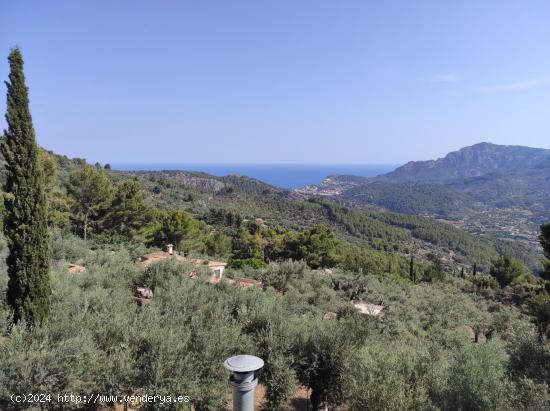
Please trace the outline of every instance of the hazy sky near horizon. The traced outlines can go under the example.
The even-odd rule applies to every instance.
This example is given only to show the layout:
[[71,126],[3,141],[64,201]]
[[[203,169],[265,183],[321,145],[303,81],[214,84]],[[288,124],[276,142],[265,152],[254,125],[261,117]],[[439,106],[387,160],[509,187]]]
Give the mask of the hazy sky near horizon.
[[[38,142],[47,149],[95,162],[188,163],[396,163],[440,157],[450,151],[482,141],[550,148],[550,2],[546,0],[392,1],[260,0],[238,1],[120,1],[16,1],[0,0],[0,56],[5,56],[15,44],[22,50]],[[0,57],[0,79],[7,79],[8,65],[5,57]],[[5,84],[1,85],[0,111],[5,112]],[[7,127],[2,117],[0,127]]]

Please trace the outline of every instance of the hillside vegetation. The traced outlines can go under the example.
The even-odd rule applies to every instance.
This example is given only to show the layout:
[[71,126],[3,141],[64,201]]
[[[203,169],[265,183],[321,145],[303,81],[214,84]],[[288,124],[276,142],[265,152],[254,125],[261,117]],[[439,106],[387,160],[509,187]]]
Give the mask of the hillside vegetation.
[[412,215],[417,214],[449,219],[458,219],[466,214],[483,210],[483,205],[472,198],[453,189],[439,184],[419,182],[397,182],[381,181],[353,176],[331,176],[323,181],[320,185],[306,188],[298,191],[308,195],[316,195],[343,201],[353,206],[364,208],[375,206],[390,211]]
[[117,173],[118,178],[137,178],[143,188],[150,193],[149,203],[164,207],[177,207],[185,209],[200,220],[211,208],[228,210],[250,220],[261,219],[263,224],[273,227],[281,226],[287,229],[300,230],[321,224],[332,229],[340,239],[373,249],[407,255],[412,252],[422,259],[429,255],[462,265],[472,266],[475,262],[482,267],[488,267],[492,259],[503,253],[508,253],[523,261],[531,270],[540,271],[541,252],[518,242],[511,242],[490,237],[473,236],[448,224],[423,217],[392,214],[371,210],[367,211],[354,209],[323,198],[303,198],[285,190],[278,189],[250,178],[233,176],[225,177],[214,177],[203,174],[198,177],[188,173],[166,172],[142,172],[138,173]]
[[[262,377],[272,409],[280,409],[299,384],[310,388],[319,402],[346,403],[353,409],[448,408],[456,400],[468,409],[514,409],[525,401],[537,405],[548,402],[548,377],[537,368],[540,361],[548,361],[547,347],[536,342],[546,330],[544,301],[530,300],[545,285],[522,268],[501,285],[500,276],[507,266],[492,266],[499,254],[512,255],[529,267],[541,264],[539,256],[523,244],[474,236],[443,222],[416,216],[350,208],[321,198],[304,198],[247,177],[214,177],[201,173],[167,172],[122,173],[44,152],[40,153],[46,176],[54,259],[52,317],[46,326],[33,332],[4,320],[1,392],[62,389],[66,391],[96,390],[114,394],[177,390],[190,396],[196,409],[219,410],[227,400],[227,391],[216,389],[227,378],[219,364],[229,355],[244,351],[259,355],[268,363]],[[181,254],[229,261],[229,278],[254,277],[267,289],[242,290],[223,282],[209,285],[207,269],[201,268],[197,281],[187,277],[194,268],[186,263],[161,262],[146,268],[135,262],[140,255],[171,242]],[[383,322],[356,312],[351,302],[364,301],[385,306]],[[136,286],[150,286],[154,295],[151,304],[138,305],[130,299]],[[80,274],[68,273],[66,262],[81,264],[87,270]],[[83,241],[84,213],[89,208],[88,241]],[[483,345],[470,342],[470,331],[489,342]],[[465,397],[454,381],[461,381],[472,391]],[[386,381],[365,392],[365,381]],[[89,204],[80,197],[90,190],[96,194]],[[397,394],[389,396],[383,386],[390,381]],[[75,331],[81,323],[94,324],[83,333]],[[32,360],[36,371],[30,374],[23,372]],[[404,355],[411,360],[406,368],[399,361]],[[9,308],[4,304],[2,318],[8,319]],[[191,371],[209,364],[200,375]],[[51,358],[62,358],[55,370]],[[475,376],[483,374],[483,385]]]
[[[524,268],[541,262],[524,244],[473,236],[442,222],[416,216],[350,208],[321,198],[305,198],[249,178],[178,172],[121,173],[43,152],[40,159],[46,172],[53,265],[50,320],[39,328],[11,323],[9,305],[1,301],[0,395],[5,409],[14,406],[7,399],[10,392],[98,392],[115,395],[148,393],[187,395],[196,410],[221,410],[228,402],[227,376],[221,365],[225,357],[244,352],[259,355],[267,363],[259,379],[267,391],[267,409],[283,410],[293,392],[301,386],[309,389],[314,406],[345,404],[350,410],[455,409],[489,410],[544,409],[550,405],[549,383],[548,308],[547,283]],[[206,265],[197,268],[187,261],[165,260],[146,267],[138,262],[139,256],[163,246],[171,241],[180,255],[228,260],[227,279],[213,285]],[[362,314],[353,307],[361,301],[383,306],[383,318]],[[247,276],[256,280],[262,285],[243,290],[230,281]],[[146,301],[132,299],[137,287],[149,287],[152,297]],[[151,403],[142,409],[185,409],[189,405]],[[68,272],[68,262],[82,265],[84,273]],[[62,405],[63,409],[81,409],[75,403]],[[82,239],[86,220],[88,239]]]
[[[140,250],[119,246],[104,246],[90,250],[87,243],[72,236],[53,237],[54,258],[68,257],[86,266],[87,272],[76,275],[61,267],[52,272],[54,294],[50,321],[40,329],[29,330],[23,325],[2,324],[4,339],[0,352],[0,392],[65,392],[82,393],[97,392],[116,395],[152,392],[158,395],[187,394],[196,409],[223,410],[228,401],[227,376],[220,363],[235,353],[247,352],[258,355],[267,362],[260,382],[267,387],[269,409],[285,409],[285,401],[299,383],[313,389],[313,402],[346,403],[352,410],[455,409],[488,410],[546,409],[550,402],[548,369],[550,350],[539,343],[539,330],[520,309],[505,303],[511,290],[493,291],[468,279],[450,278],[433,282],[404,282],[383,272],[366,274],[339,272],[321,274],[300,263],[273,263],[253,274],[270,284],[267,289],[242,289],[224,283],[209,285],[203,272],[196,281],[186,275],[192,268],[184,263],[163,262],[146,269],[133,261]],[[139,306],[131,300],[131,286],[154,272],[158,273],[152,303]],[[384,305],[383,322],[355,312],[348,301],[353,298]],[[145,409],[184,409],[188,406],[149,404]],[[7,307],[3,303],[1,319],[10,317]],[[75,404],[64,404],[64,409],[81,409]]]

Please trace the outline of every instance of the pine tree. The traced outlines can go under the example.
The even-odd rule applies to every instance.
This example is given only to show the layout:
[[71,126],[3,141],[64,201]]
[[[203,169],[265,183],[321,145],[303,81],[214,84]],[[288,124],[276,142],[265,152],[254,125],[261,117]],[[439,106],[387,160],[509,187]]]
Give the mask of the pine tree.
[[523,266],[519,261],[514,258],[510,256],[500,256],[493,264],[490,270],[490,275],[496,278],[502,288],[506,287],[524,274],[525,270]]
[[112,202],[104,218],[103,225],[106,231],[117,235],[129,241],[139,241],[146,242],[153,233],[154,229],[155,214],[153,209],[144,203],[145,197],[137,180],[123,182],[118,186]]
[[6,82],[7,90],[7,110],[6,117],[8,129],[5,133],[1,149],[6,161],[7,176],[5,186],[6,195],[5,204],[4,231],[8,244],[9,254],[7,258],[8,276],[7,300],[13,309],[14,321],[25,320],[29,326],[43,323],[49,314],[51,299],[50,274],[50,253],[47,226],[47,203],[44,185],[44,175],[39,163],[39,151],[36,141],[29,107],[28,92],[23,71],[23,59],[19,49],[15,48],[10,53],[8,59],[10,67],[9,82]]
[[110,205],[112,198],[112,189],[111,184],[103,171],[86,164],[82,169],[76,170],[69,175],[69,183],[67,187],[68,194],[73,198],[74,202],[73,206],[76,220],[81,224],[83,232],[83,236],[86,241],[87,238],[90,222],[96,222],[93,220],[99,213]]

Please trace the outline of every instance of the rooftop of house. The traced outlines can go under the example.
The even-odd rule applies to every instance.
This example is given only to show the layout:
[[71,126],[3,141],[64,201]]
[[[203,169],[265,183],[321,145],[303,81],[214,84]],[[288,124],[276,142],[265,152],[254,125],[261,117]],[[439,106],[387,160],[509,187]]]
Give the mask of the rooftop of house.
[[226,267],[227,265],[227,263],[223,262],[212,261],[208,263],[208,266],[212,268],[215,267]]
[[218,269],[227,267],[227,263],[223,262],[215,261],[211,261],[200,259],[196,259],[188,260],[184,257],[175,253],[170,253],[165,251],[161,251],[143,255],[140,259],[141,263],[145,266],[147,266],[155,262],[160,261],[165,259],[174,258],[179,261],[189,261],[195,266],[205,265],[209,268],[214,269]]
[[166,259],[170,258],[174,258],[178,260],[179,261],[183,261],[187,260],[183,257],[174,253],[164,252],[166,251],[162,251],[160,252],[156,252],[143,255],[140,259],[143,265],[147,266],[155,262]]
[[68,271],[71,273],[81,273],[86,271],[86,268],[83,266],[77,264],[71,263],[69,263],[68,266]]
[[254,279],[248,278],[237,278],[239,279],[235,279],[235,281],[237,284],[246,288],[247,287],[260,286],[261,284],[260,282]]
[[[230,284],[235,285],[237,285],[246,288],[258,286],[258,287],[261,286],[261,282],[251,278],[242,278],[234,279],[230,278],[226,278],[223,280]],[[216,284],[222,281],[221,277],[215,276],[211,276],[209,280],[210,284]]]
[[225,262],[211,261],[200,259],[194,259],[190,261],[196,266],[205,265],[206,265],[210,268],[224,268],[228,265]]

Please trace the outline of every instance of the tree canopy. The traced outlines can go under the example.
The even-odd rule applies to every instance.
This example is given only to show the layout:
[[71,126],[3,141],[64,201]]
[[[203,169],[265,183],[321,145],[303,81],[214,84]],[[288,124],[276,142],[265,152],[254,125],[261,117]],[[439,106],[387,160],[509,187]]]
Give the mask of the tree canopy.
[[525,270],[521,263],[512,257],[508,256],[500,256],[494,263],[491,268],[490,273],[497,280],[501,287],[509,286],[514,280],[518,278],[523,274]]
[[112,198],[113,192],[111,184],[102,170],[88,165],[86,165],[82,168],[74,171],[70,176],[68,187],[68,192],[74,202],[74,218],[81,225],[84,238],[87,239],[90,221],[94,221],[94,218],[104,209],[109,206]]

